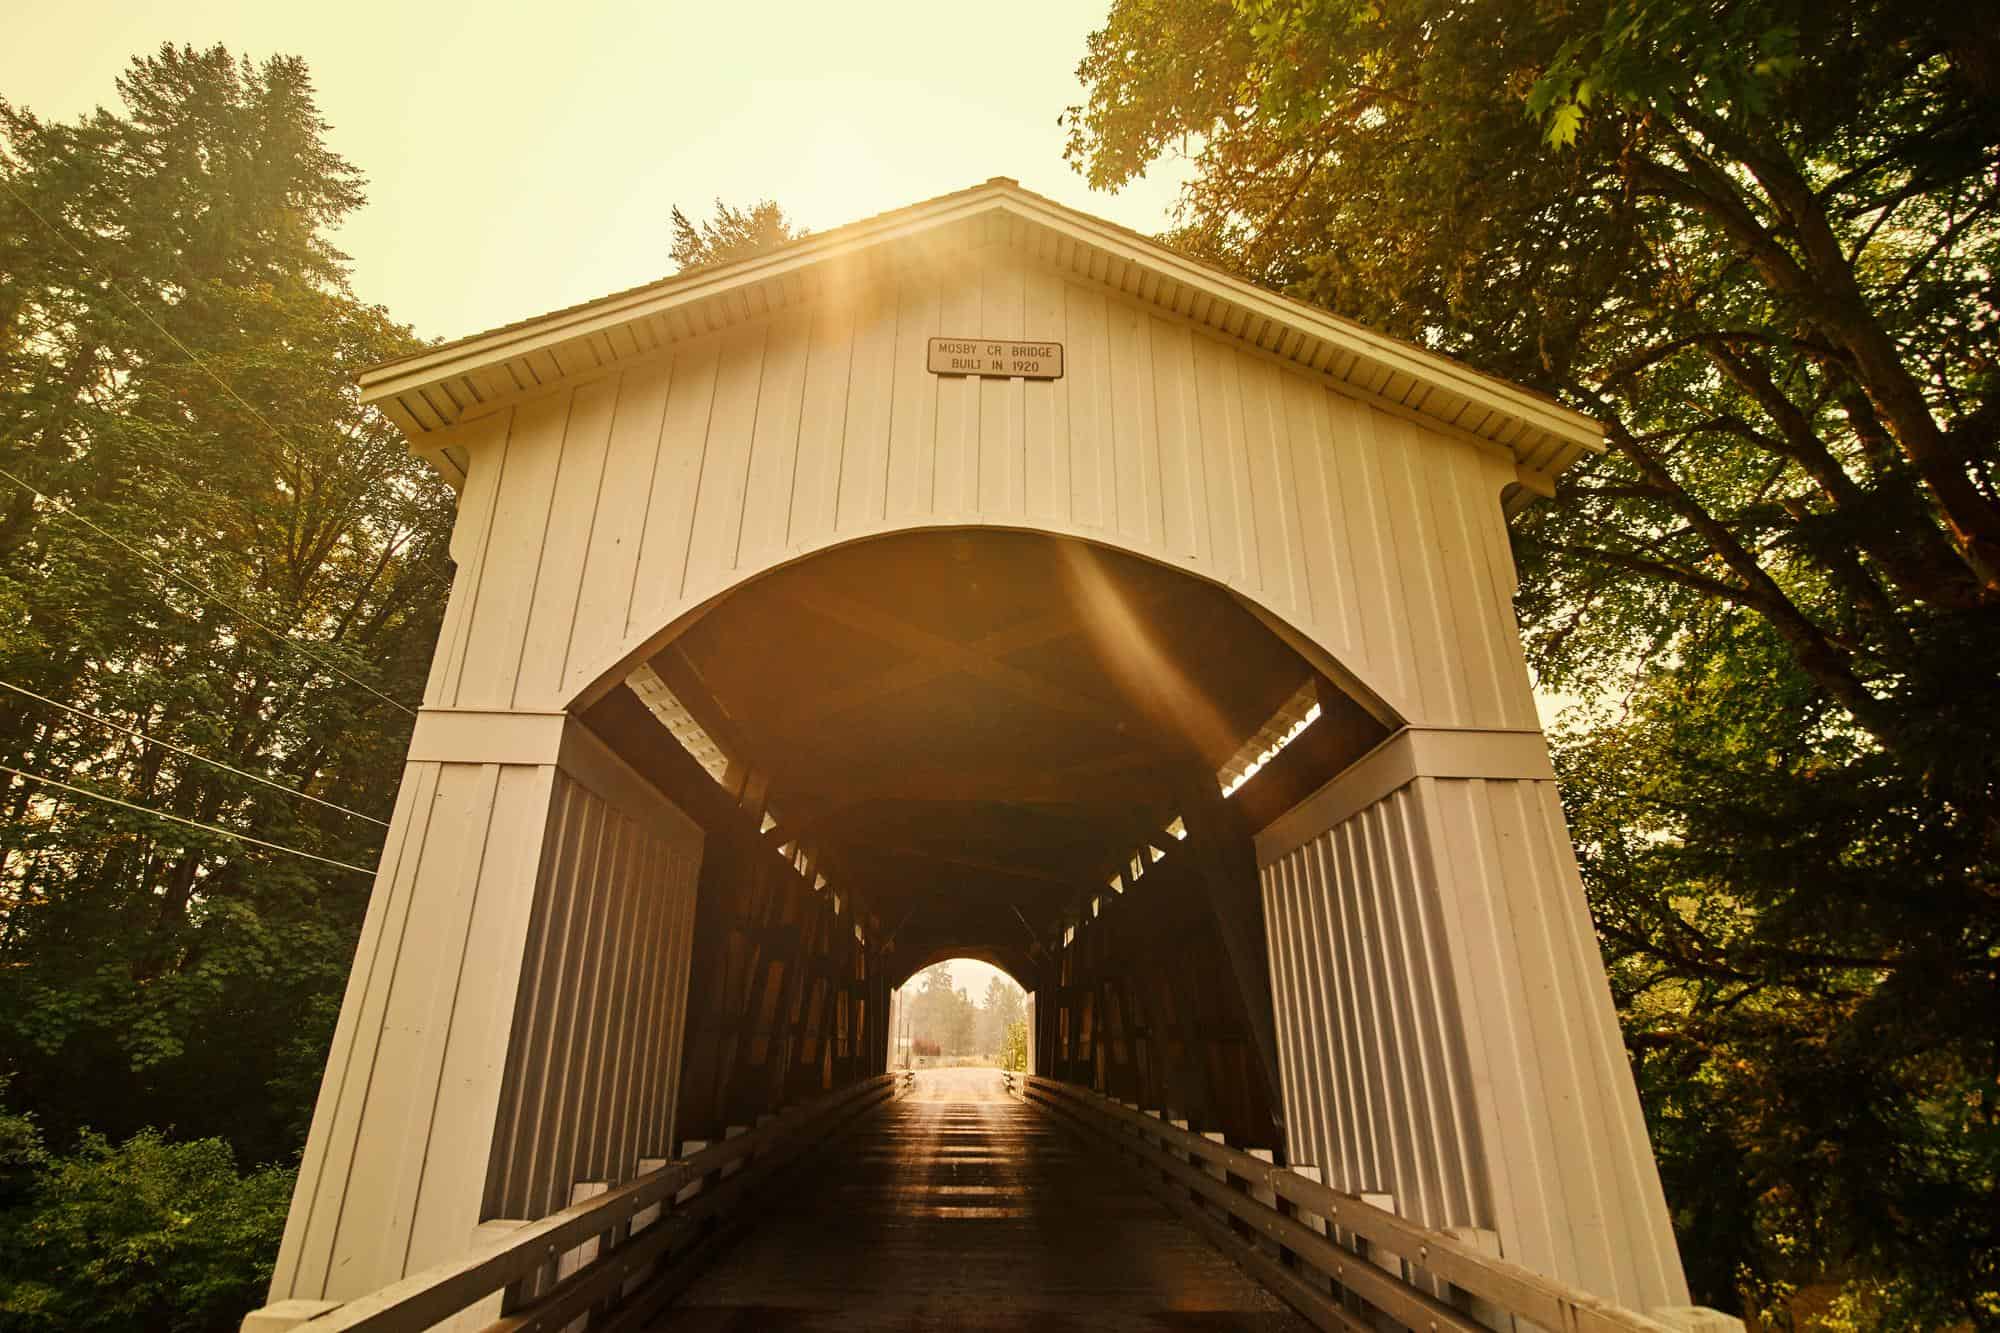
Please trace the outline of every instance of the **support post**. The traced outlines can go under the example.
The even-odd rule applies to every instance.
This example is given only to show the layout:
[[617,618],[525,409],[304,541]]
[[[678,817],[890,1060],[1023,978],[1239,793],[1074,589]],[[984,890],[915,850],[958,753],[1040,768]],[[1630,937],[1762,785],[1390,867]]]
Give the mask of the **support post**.
[[1213,780],[1197,779],[1182,786],[1182,817],[1190,835],[1183,845],[1195,859],[1206,898],[1230,963],[1272,1107],[1276,1143],[1284,1144],[1283,1101],[1270,964],[1267,950],[1263,903],[1252,840],[1241,832]]

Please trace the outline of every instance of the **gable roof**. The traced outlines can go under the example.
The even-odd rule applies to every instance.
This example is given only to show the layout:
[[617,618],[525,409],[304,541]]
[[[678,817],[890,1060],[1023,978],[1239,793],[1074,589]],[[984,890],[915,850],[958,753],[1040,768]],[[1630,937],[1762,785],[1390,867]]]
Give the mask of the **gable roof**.
[[1079,281],[1098,283],[1323,377],[1333,388],[1454,433],[1467,434],[1512,451],[1525,490],[1550,495],[1555,476],[1586,452],[1602,452],[1602,429],[1594,420],[1537,393],[1194,261],[1134,232],[1061,205],[999,176],[980,185],[811,236],[740,260],[689,272],[432,347],[370,368],[359,376],[362,399],[390,415],[415,446],[488,402],[654,353],[657,349],[812,300],[833,279],[887,272],[910,262],[940,260],[994,243],[1009,246]]

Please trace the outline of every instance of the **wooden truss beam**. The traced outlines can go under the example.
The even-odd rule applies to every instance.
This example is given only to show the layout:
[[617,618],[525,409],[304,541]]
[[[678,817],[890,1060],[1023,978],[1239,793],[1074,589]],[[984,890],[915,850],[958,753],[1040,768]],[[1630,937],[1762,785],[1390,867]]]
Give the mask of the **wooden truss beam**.
[[[768,732],[789,732],[823,723],[846,712],[882,702],[945,677],[962,668],[953,660],[938,656],[921,656],[900,662],[887,671],[796,702],[794,706],[772,714],[759,723]],[[1065,607],[994,632],[962,645],[963,652],[992,661],[1076,634],[1081,628],[1075,608]],[[1133,593],[1134,606],[1144,607],[1165,599],[1164,588],[1148,588]],[[818,593],[811,600],[791,599],[816,611],[823,610]]]
[[946,638],[887,612],[844,596],[835,584],[807,573],[782,584],[782,593],[800,607],[931,662],[941,675],[960,671],[1058,713],[1081,718],[1105,727],[1123,720],[1144,722],[1137,710],[1123,702],[1091,697],[1066,684],[1057,684],[1003,662],[973,646]]

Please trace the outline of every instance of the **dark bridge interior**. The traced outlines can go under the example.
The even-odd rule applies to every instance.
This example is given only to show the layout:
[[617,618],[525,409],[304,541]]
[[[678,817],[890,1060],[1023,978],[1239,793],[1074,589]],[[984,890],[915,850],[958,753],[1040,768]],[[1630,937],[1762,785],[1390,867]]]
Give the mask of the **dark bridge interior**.
[[1159,1106],[1241,1144],[1278,1146],[1275,1049],[1251,835],[1386,735],[1388,730],[1225,590],[1172,569],[1077,542],[1015,532],[950,530],[866,541],[794,564],[723,599],[586,714],[584,720],[706,828],[679,1133],[698,1139],[885,1066],[889,989],[935,958],[969,954],[1003,966],[1034,995],[1037,1068]]

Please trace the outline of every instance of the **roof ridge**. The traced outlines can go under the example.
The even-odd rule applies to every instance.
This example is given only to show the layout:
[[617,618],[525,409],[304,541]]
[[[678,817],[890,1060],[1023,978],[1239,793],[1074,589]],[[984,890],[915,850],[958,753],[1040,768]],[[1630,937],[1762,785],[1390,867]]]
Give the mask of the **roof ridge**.
[[[796,276],[998,212],[1045,233],[1032,244],[1011,233],[1039,261],[1069,266],[1078,282],[1106,281],[1135,296],[1138,290],[1106,276],[1133,266],[1157,284],[1144,300],[1329,379],[1336,389],[1513,453],[1529,488],[1552,494],[1553,477],[1582,453],[1603,451],[1601,425],[1558,399],[1271,288],[1162,241],[1026,189],[1009,177],[995,176],[975,185],[804,236],[740,258],[681,272],[529,318],[435,344],[360,372],[363,401],[380,403],[413,438],[454,422],[476,405],[639,355],[704,328],[722,327],[797,299]],[[1049,236],[1074,247],[1066,260],[1041,253]]]

